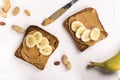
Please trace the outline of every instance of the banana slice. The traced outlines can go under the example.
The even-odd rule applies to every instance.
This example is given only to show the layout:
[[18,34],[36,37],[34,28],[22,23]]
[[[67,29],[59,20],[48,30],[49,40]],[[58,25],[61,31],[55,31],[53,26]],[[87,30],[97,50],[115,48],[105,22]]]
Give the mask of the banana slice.
[[48,45],[46,48],[40,49],[39,50],[41,54],[45,56],[49,56],[52,52],[52,46]]
[[91,30],[89,29],[88,29],[84,31],[81,36],[81,40],[84,42],[86,42],[90,41],[90,34]]
[[41,33],[37,31],[38,32],[33,33],[34,36],[36,40],[36,44],[40,43],[40,42],[42,39],[42,33]]
[[47,38],[46,37],[42,37],[42,40],[40,41],[41,42],[36,45],[37,47],[37,48],[41,49],[46,48],[49,44],[49,42]]
[[34,47],[36,44],[36,40],[34,36],[30,34],[28,35],[27,35],[25,39],[26,39],[26,46],[30,48]]
[[71,27],[72,31],[76,32],[79,27],[84,26],[82,22],[78,21],[73,21],[71,25]]
[[98,38],[100,37],[100,29],[98,28],[93,28],[90,35],[91,40],[95,41],[99,39]]
[[86,27],[85,26],[81,26],[83,27],[78,28],[75,34],[75,35],[79,40],[81,38],[81,34],[86,30]]

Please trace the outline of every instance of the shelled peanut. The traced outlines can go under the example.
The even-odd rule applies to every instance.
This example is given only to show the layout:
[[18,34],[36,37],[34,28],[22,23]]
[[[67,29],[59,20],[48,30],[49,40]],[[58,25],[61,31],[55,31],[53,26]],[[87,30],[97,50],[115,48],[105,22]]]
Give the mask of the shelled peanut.
[[3,8],[3,10],[6,14],[8,12],[11,7],[11,5],[10,0],[3,0],[4,4],[5,4]]
[[65,55],[63,55],[61,59],[62,59],[62,63],[63,63],[67,70],[71,70],[72,66],[70,61],[68,61],[68,57]]
[[16,16],[19,14],[20,8],[19,7],[15,7],[12,13],[15,17]]
[[19,33],[23,33],[25,30],[21,27],[17,25],[12,25],[12,29]]
[[4,18],[7,18],[7,14],[4,12],[2,8],[0,8],[0,16]]
[[30,16],[31,14],[31,12],[29,10],[25,9],[24,11],[27,16]]

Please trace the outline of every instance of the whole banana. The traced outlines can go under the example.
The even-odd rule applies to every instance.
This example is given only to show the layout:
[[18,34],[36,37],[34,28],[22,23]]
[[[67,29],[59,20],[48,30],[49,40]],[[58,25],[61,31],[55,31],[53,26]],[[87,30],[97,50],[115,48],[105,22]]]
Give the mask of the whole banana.
[[120,50],[116,55],[109,59],[105,61],[100,63],[101,62],[90,62],[92,63],[87,66],[89,67],[98,67],[102,68],[111,72],[114,72],[120,70]]

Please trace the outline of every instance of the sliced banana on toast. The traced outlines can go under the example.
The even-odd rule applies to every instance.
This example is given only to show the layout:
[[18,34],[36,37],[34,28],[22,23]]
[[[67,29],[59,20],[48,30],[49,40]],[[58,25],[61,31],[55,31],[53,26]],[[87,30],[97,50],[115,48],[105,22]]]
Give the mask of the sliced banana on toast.
[[100,29],[98,28],[93,28],[90,34],[90,36],[91,40],[95,41],[99,39],[100,35]]
[[49,44],[49,40],[45,37],[42,37],[42,40],[40,41],[41,42],[36,45],[38,47],[36,48],[42,49],[46,48]]
[[26,45],[27,47],[32,48],[36,46],[38,49],[40,53],[41,54],[47,56],[51,54],[52,52],[52,46],[49,45],[49,41],[48,38],[44,37],[43,36],[41,32],[35,31],[37,32],[32,33],[34,34],[29,34],[25,37]]
[[34,36],[36,40],[36,44],[40,43],[40,42],[42,39],[42,33],[41,33],[37,31],[38,32],[33,33]]
[[84,26],[82,22],[78,21],[73,21],[71,25],[71,27],[72,31],[76,32],[78,28]]
[[84,26],[82,26],[78,28],[75,34],[75,35],[79,40],[81,38],[81,34],[86,30],[86,27]]
[[84,31],[81,36],[81,40],[84,42],[86,42],[90,41],[90,34],[91,30],[89,29],[88,29]]
[[48,45],[46,46],[48,47],[41,49],[39,49],[40,53],[45,56],[47,56],[51,54],[52,52],[52,46]]
[[34,47],[36,44],[36,40],[34,36],[30,34],[26,36],[26,46],[30,48]]
[[94,28],[91,30],[86,28],[82,22],[80,21],[73,21],[71,25],[72,32],[73,30],[75,33],[76,38],[80,39],[84,42],[87,42],[91,40],[95,41],[99,39],[100,35],[100,29],[98,28]]

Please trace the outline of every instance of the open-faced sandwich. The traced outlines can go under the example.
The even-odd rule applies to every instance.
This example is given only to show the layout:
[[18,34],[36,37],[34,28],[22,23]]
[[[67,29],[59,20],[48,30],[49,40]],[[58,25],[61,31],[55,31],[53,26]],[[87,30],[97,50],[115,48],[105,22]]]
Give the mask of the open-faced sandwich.
[[87,8],[83,10],[76,13],[65,20],[64,25],[64,26],[70,34],[75,41],[81,51],[83,51],[89,47],[93,45],[99,41],[107,37],[107,35],[108,35],[100,21],[98,17],[97,11],[93,8]]
[[30,25],[26,32],[22,42],[18,49],[16,50],[15,55],[16,57],[20,58],[29,63],[33,65],[39,69],[42,70],[44,69],[47,62],[49,58],[55,50],[57,47],[59,43],[58,39],[56,37],[42,29],[36,26],[32,25],[31,27]]

